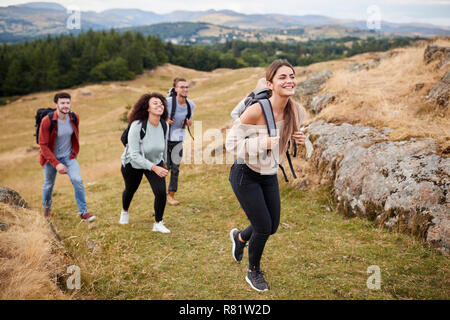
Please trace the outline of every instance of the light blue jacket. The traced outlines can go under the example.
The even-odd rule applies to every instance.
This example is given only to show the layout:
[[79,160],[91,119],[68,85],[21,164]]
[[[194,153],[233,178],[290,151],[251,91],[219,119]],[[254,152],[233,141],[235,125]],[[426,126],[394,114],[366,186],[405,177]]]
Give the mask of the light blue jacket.
[[150,123],[147,123],[147,127],[145,135],[141,143],[140,136],[141,125],[140,120],[134,120],[131,125],[128,134],[128,143],[121,157],[123,167],[130,162],[133,169],[141,169],[150,170],[153,166],[158,164],[162,161],[167,162],[167,145],[168,131],[164,137],[164,131],[161,123],[159,121],[158,126],[154,126]]

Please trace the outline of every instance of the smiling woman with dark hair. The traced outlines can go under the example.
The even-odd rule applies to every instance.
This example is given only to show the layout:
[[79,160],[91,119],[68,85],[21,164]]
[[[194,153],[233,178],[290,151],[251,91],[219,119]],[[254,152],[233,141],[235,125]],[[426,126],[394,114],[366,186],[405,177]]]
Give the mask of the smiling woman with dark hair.
[[[252,104],[235,122],[227,136],[226,147],[227,151],[237,154],[238,159],[231,168],[229,178],[233,191],[251,223],[248,227],[242,230],[235,228],[230,231],[230,236],[233,244],[232,253],[234,259],[238,262],[242,260],[245,244],[249,241],[249,267],[246,280],[252,288],[258,291],[267,291],[269,287],[260,268],[260,262],[265,245],[270,235],[276,233],[280,220],[280,212],[281,208],[277,172],[278,165],[281,161],[282,154],[286,152],[290,141],[300,144],[304,143],[305,139],[304,134],[298,130],[305,114],[304,109],[291,100],[297,84],[294,69],[288,61],[279,59],[273,62],[268,68],[266,74],[266,85],[272,94],[269,99],[277,129],[277,136],[272,137],[267,135],[266,119],[259,103]],[[266,157],[262,156],[271,154]]]
[[[132,199],[140,184],[143,175],[145,175],[150,184],[155,197],[154,203],[155,221],[152,230],[164,233],[168,233],[171,231],[165,227],[163,220],[163,216],[166,203],[166,185],[165,178],[168,173],[166,162],[167,162],[167,119],[168,115],[167,102],[163,95],[157,93],[143,94],[133,107],[128,116],[129,127],[128,136],[128,142],[124,152],[121,157],[122,165],[121,169],[125,184],[125,189],[122,195],[122,209],[119,224],[128,224],[129,220],[129,216],[128,209]],[[141,131],[146,134],[142,136]]]

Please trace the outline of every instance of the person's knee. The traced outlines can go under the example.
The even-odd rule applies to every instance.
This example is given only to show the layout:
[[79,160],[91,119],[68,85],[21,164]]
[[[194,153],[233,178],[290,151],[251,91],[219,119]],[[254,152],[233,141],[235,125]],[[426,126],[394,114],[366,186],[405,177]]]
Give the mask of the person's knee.
[[82,181],[81,177],[75,177],[71,179],[72,184],[75,186],[83,186],[83,179]]
[[272,233],[272,225],[271,223],[267,223],[267,224],[260,226],[258,226],[255,230],[256,235],[257,235],[262,238],[266,238],[270,236]]
[[272,235],[276,233],[278,228],[279,224],[275,224],[272,226],[271,235]]
[[166,198],[167,197],[165,188],[158,188],[155,192],[155,197],[157,197],[159,199],[165,200]]

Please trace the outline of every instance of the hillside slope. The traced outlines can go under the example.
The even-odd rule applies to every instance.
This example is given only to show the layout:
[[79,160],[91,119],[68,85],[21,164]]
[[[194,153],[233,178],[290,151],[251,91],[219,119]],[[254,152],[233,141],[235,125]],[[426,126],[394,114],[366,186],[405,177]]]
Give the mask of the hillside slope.
[[[55,188],[52,222],[63,240],[66,250],[76,258],[82,274],[82,295],[102,299],[446,299],[450,296],[448,271],[450,267],[448,259],[412,237],[374,227],[372,222],[359,219],[346,219],[337,214],[328,187],[304,191],[280,180],[282,216],[279,230],[269,241],[262,263],[273,289],[264,296],[249,289],[244,279],[246,263],[237,264],[231,259],[228,231],[234,227],[243,228],[248,223],[233,194],[228,181],[229,164],[181,164],[179,206],[166,208],[164,220],[173,233],[164,235],[151,232],[153,196],[147,184],[143,182],[131,206],[130,226],[118,225],[123,187],[120,171],[120,156],[123,150],[119,137],[126,124],[121,121],[127,105],[133,104],[142,93],[151,91],[166,92],[175,76],[184,76],[191,84],[190,97],[196,103],[194,135],[212,129],[221,130],[229,122],[231,110],[255,85],[264,74],[264,68],[250,68],[235,70],[222,69],[211,72],[201,72],[166,64],[131,81],[107,83],[67,89],[72,94],[73,110],[80,115],[81,147],[79,157],[89,210],[99,217],[93,224],[82,223],[77,215],[72,186],[67,178],[58,176]],[[373,54],[365,54],[346,59],[296,68],[298,82],[303,81],[313,72],[329,68],[333,73],[323,90],[335,90],[341,97],[316,116],[309,114],[307,121],[322,118],[335,122],[358,121],[380,128],[387,126],[392,128],[391,139],[409,136],[422,137],[424,133],[416,131],[417,123],[445,147],[448,140],[448,115],[443,117],[433,108],[426,109],[425,113],[417,111],[427,88],[439,79],[440,74],[418,64],[425,47],[397,49],[398,53],[371,70],[351,73],[348,66],[352,63],[364,63],[373,59]],[[42,171],[38,163],[38,150],[34,140],[34,115],[37,108],[49,106],[55,92],[42,92],[26,96],[0,109],[0,167],[0,184],[16,189],[37,212],[41,206]],[[221,141],[196,136],[195,143],[188,139],[185,143],[186,153],[192,156]],[[367,267],[378,264],[382,273],[382,290],[369,290],[366,285]],[[410,94],[410,89],[419,81],[424,83],[423,92]],[[402,119],[395,118],[392,111],[398,111]],[[438,44],[448,44],[439,39]],[[364,100],[363,108],[358,104]]]

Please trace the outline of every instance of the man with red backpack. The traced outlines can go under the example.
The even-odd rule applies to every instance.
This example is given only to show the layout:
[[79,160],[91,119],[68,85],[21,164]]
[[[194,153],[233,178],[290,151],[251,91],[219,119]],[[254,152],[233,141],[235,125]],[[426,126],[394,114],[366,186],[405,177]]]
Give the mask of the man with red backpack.
[[44,183],[42,191],[43,199],[44,216],[49,218],[51,210],[53,189],[57,173],[68,175],[74,187],[75,197],[81,220],[91,222],[97,218],[87,211],[84,188],[79,165],[76,159],[79,149],[79,119],[78,115],[71,111],[71,96],[67,92],[58,93],[54,96],[55,110],[47,109],[47,114],[43,117],[39,124],[37,139],[40,146],[40,163],[43,168],[44,178]]

